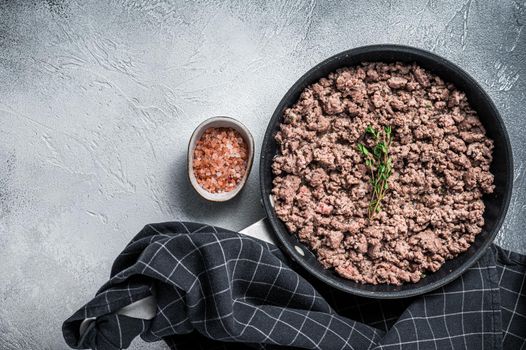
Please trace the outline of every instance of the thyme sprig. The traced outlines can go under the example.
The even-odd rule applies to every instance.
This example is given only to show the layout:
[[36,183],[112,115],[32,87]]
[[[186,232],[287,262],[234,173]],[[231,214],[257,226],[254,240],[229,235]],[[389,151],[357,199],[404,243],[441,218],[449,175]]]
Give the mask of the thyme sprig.
[[381,203],[389,187],[388,180],[392,173],[392,160],[389,156],[389,148],[392,142],[392,128],[389,126],[384,127],[383,130],[377,130],[369,125],[365,130],[365,136],[371,137],[376,143],[373,148],[369,148],[362,143],[357,144],[358,151],[365,157],[365,163],[371,174],[370,182],[373,190],[371,199],[368,210],[369,219],[372,219],[376,213],[380,212],[382,208]]

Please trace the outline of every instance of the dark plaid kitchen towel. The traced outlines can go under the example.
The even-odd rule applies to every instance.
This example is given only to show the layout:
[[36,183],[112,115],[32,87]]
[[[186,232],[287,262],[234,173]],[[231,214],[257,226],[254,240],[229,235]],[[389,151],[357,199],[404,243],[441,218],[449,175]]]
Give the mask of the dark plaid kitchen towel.
[[[63,334],[68,345],[74,348],[89,348],[103,350],[126,348],[138,334],[146,341],[165,340],[172,349],[231,349],[252,347],[266,349],[285,347],[320,349],[526,349],[526,314],[525,257],[494,246],[460,278],[435,292],[408,300],[380,301],[353,297],[310,282],[292,269],[289,262],[275,246],[244,235],[214,227],[191,223],[173,222],[148,225],[139,233],[117,258],[113,266],[110,280],[97,292],[97,296],[63,323]],[[152,295],[158,304],[153,318],[148,320],[130,317],[116,312],[127,305]],[[85,318],[94,318],[82,335],[78,329]]]

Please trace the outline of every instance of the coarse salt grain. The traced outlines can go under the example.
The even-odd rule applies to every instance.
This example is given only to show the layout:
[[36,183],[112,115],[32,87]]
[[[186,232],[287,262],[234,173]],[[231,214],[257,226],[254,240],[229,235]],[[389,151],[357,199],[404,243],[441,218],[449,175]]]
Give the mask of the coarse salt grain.
[[212,193],[228,192],[234,190],[244,176],[247,169],[248,149],[245,141],[238,131],[231,128],[209,128],[203,134],[200,139],[196,144],[193,154],[193,171],[197,181],[203,188]]

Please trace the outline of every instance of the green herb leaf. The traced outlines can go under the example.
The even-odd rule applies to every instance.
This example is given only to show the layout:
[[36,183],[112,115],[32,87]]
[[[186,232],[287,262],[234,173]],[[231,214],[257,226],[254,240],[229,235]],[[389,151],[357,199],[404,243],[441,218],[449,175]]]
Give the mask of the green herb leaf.
[[358,150],[364,155],[367,156],[369,155],[369,151],[366,146],[361,143],[360,142],[357,146]]
[[377,139],[378,137],[378,132],[370,125],[365,129],[366,133],[368,133],[373,136],[373,138]]
[[370,170],[371,174],[370,182],[372,186],[372,197],[368,207],[369,219],[382,210],[381,202],[385,196],[385,192],[389,189],[388,180],[392,173],[393,162],[389,155],[389,147],[392,141],[392,130],[391,126],[387,126],[378,131],[370,125],[365,129],[366,135],[369,135],[379,142],[370,149],[360,142],[357,146],[359,152],[365,156],[365,163]]

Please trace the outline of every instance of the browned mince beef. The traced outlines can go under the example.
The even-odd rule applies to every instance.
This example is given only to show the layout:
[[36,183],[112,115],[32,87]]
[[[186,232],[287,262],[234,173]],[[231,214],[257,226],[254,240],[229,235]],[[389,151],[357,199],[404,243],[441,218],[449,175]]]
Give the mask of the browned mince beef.
[[[467,250],[484,224],[482,195],[494,191],[493,176],[489,170],[492,159],[493,142],[485,134],[485,130],[463,93],[441,79],[416,65],[375,63],[365,63],[355,67],[341,69],[305,89],[296,104],[284,112],[283,122],[276,137],[281,152],[273,161],[273,194],[276,213],[289,229],[314,250],[323,266],[334,269],[339,275],[358,282],[376,284],[382,283],[395,284],[419,281],[425,271],[437,271],[444,262]],[[370,175],[356,146],[369,124],[377,129],[392,125],[394,138],[390,151],[394,164],[382,210],[369,221],[368,210],[372,188],[369,182]]]

